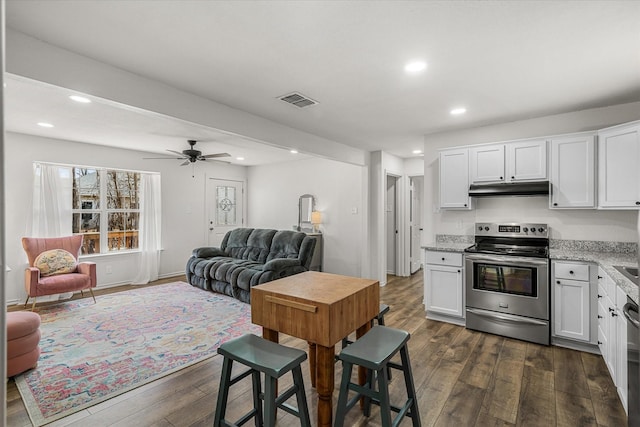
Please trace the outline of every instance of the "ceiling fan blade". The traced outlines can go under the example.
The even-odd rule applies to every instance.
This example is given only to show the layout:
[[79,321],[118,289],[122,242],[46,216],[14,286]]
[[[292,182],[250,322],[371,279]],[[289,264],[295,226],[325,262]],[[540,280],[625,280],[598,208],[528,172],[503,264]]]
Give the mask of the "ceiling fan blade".
[[228,153],[215,153],[217,154],[213,154],[203,155],[199,157],[205,158],[209,158],[226,157],[230,157],[230,154]]
[[181,160],[185,157],[154,157],[152,158],[142,158],[145,159],[163,159],[174,160],[179,159],[177,160]]
[[186,160],[182,163],[181,162],[180,166],[184,166],[189,164],[191,163],[188,159]]
[[184,153],[173,150],[167,149],[167,151],[171,152],[180,156],[182,156],[182,158],[186,158],[186,155],[185,157]]

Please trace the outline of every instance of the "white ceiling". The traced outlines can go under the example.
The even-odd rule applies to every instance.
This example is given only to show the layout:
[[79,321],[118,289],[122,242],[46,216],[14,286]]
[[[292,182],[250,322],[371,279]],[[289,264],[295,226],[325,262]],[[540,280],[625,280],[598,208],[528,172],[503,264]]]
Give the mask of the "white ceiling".
[[[273,121],[368,151],[381,149],[401,157],[412,157],[412,150],[422,148],[425,134],[524,119],[640,100],[640,2],[628,1],[220,1],[122,1],[8,0],[6,4],[7,27],[69,50]],[[156,149],[181,142],[175,135],[220,141],[199,147],[206,153],[231,150],[244,139],[170,119],[111,108],[111,112],[75,121],[79,131],[90,134],[92,125],[100,128],[102,137],[88,142],[114,144],[117,139],[131,141],[118,134],[120,122],[130,121],[128,132],[153,136]],[[276,99],[295,90],[320,102],[302,110]],[[9,85],[7,98],[8,128],[22,115],[39,112],[23,104],[19,113]],[[410,76],[402,70],[406,61],[419,58],[429,63],[426,72]],[[71,118],[79,114],[77,105],[59,103],[48,113]],[[30,105],[48,102],[53,90],[34,93]],[[449,109],[464,105],[468,111],[464,116],[450,116]],[[172,133],[175,140],[165,142],[160,136]],[[129,147],[150,150],[149,145]]]

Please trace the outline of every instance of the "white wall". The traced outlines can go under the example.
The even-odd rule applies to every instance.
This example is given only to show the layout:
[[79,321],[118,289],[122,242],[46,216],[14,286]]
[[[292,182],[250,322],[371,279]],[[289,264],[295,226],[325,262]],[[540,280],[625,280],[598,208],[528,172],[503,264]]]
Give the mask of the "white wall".
[[[5,143],[6,161],[4,165],[7,182],[5,195],[7,264],[12,269],[7,276],[7,302],[23,302],[26,298],[23,275],[27,262],[20,240],[26,234],[32,194],[32,162],[37,161],[160,172],[162,185],[162,240],[163,248],[160,265],[160,276],[169,276],[182,273],[193,248],[206,245],[205,176],[238,180],[246,182],[246,167],[215,163],[196,163],[194,179],[190,166],[180,167],[178,161],[156,160],[141,160],[147,153],[45,138],[30,135],[7,133]],[[90,257],[97,263],[98,287],[130,282],[136,272],[138,256],[134,254],[111,254]],[[106,274],[106,265],[112,266],[112,274]]]
[[298,198],[303,194],[312,194],[316,200],[316,210],[322,212],[323,223],[320,227],[324,241],[324,259],[323,271],[359,277],[363,275],[363,249],[366,241],[365,230],[367,211],[366,205],[367,183],[363,181],[363,167],[319,158],[313,158],[299,161],[249,167],[247,175],[248,187],[248,226],[259,228],[291,229],[298,224]]
[[552,239],[562,239],[616,241],[632,242],[638,240],[635,231],[636,211],[566,210],[548,210],[548,197],[489,198],[476,200],[476,208],[469,211],[438,211],[438,149],[449,147],[561,134],[599,129],[618,124],[640,119],[640,102],[593,109],[502,124],[429,135],[425,136],[425,155],[424,162],[425,178],[424,221],[426,242],[433,241],[436,234],[461,234],[474,235],[473,226],[475,222],[492,221],[536,222],[549,223]]

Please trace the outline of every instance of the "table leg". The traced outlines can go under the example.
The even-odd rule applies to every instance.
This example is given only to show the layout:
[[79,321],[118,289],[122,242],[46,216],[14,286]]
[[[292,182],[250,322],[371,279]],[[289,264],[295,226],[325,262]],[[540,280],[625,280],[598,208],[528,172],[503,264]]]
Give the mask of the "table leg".
[[310,374],[311,384],[314,389],[316,386],[316,377],[317,379],[316,362],[317,358],[316,357],[317,352],[316,348],[316,344],[308,341],[308,352],[309,360]]
[[316,349],[317,357],[316,374],[317,372],[316,387],[318,395],[317,422],[318,427],[328,427],[332,426],[332,396],[334,388],[334,368],[335,346],[327,347],[317,345]]
[[[357,339],[358,339],[365,335],[371,328],[371,322],[367,322],[356,330],[356,335]],[[358,366],[358,384],[362,386],[366,381],[366,376],[367,372],[365,367]],[[362,410],[364,407],[364,398],[360,398],[360,406]]]
[[262,331],[263,338],[264,338],[270,341],[277,343],[279,342],[279,335],[278,331],[272,330],[264,327],[263,326]]

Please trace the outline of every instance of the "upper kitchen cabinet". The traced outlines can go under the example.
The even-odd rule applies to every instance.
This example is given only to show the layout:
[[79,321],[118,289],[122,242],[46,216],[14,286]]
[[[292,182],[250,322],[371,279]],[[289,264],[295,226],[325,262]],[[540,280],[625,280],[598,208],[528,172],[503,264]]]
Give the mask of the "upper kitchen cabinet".
[[440,166],[440,209],[471,209],[471,200],[469,196],[469,157],[467,148],[456,148],[458,149],[441,150],[439,162]]
[[598,207],[604,209],[631,209],[640,207],[640,187],[639,183],[640,173],[640,121],[634,122],[605,129],[598,131],[598,175]]
[[552,138],[550,142],[551,149],[550,162],[550,183],[551,187],[549,203],[550,208],[595,208],[596,173],[595,154],[595,132],[590,132],[561,136]]
[[502,182],[533,181],[547,180],[547,142],[543,139],[537,139],[497,144],[492,144],[470,148],[471,180],[474,184]]

